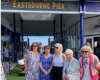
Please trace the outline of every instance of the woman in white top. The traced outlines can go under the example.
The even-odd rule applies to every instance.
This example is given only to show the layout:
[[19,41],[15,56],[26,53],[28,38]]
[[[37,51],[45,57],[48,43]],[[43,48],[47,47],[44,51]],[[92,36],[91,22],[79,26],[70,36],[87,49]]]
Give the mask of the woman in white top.
[[56,43],[54,47],[55,47],[55,52],[53,56],[53,66],[51,74],[52,72],[52,80],[62,80],[62,72],[63,66],[63,62],[66,58],[66,57],[62,52],[63,48],[61,44],[60,43]]
[[80,80],[80,76],[79,67],[80,69],[79,61],[73,57],[73,51],[71,49],[67,49],[65,53],[66,54],[66,58],[68,58],[64,61],[63,74],[63,80]]

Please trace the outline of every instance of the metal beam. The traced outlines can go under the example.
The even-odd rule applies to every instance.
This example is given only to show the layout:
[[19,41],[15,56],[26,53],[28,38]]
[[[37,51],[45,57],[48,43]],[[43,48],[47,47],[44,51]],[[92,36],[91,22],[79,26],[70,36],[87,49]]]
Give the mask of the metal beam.
[[[21,20],[21,30],[22,42],[23,40],[23,20]],[[23,56],[23,41],[22,43],[22,58]]]
[[15,17],[15,13],[13,13],[13,18],[14,30],[14,62],[17,62],[17,58],[16,47],[16,24]]
[[54,42],[55,40],[55,21],[53,21],[54,27]]
[[63,44],[63,39],[62,28],[62,14],[60,14],[60,26],[61,38],[61,44]]
[[[84,14],[82,12],[80,15],[80,42],[81,40],[80,48],[83,47],[84,43]],[[85,0],[80,0],[80,6],[82,7],[82,11],[84,11],[84,8]]]
[[81,42],[80,46],[81,48],[84,44],[84,23],[83,18],[84,20],[84,14],[80,14],[80,38]]
[[[80,12],[70,11],[72,12],[62,11],[33,11],[21,10],[1,10],[1,12],[9,12],[7,13],[11,12],[20,13],[18,12],[22,13],[20,12],[25,13],[48,13],[61,14],[80,14]],[[82,12],[81,11],[81,13],[82,13]]]

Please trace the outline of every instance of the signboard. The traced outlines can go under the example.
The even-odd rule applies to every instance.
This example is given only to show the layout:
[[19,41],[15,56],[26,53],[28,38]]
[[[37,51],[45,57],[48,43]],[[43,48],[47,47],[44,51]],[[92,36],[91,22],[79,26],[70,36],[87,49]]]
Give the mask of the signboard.
[[21,10],[36,11],[79,11],[80,6],[79,1],[74,1],[76,0],[72,1],[74,0],[69,1],[63,0],[1,0],[1,11],[4,10]]
[[100,0],[85,0],[88,1],[100,1]]
[[86,2],[86,12],[100,12],[100,2]]
[[3,65],[4,73],[10,73],[10,67],[9,62],[5,62],[4,60]]
[[100,33],[100,18],[95,22],[97,23],[93,23],[88,26],[87,29],[90,34]]

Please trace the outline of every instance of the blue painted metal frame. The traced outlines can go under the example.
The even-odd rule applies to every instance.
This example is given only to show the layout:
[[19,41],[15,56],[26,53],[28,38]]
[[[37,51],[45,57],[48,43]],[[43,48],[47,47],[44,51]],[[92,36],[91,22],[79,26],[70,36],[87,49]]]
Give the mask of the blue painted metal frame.
[[[23,41],[23,20],[21,20],[21,29],[22,39]],[[22,58],[23,56],[23,42],[22,44]]]
[[55,21],[53,21],[54,27],[54,41],[55,39]]
[[84,37],[93,36],[95,36],[100,35],[100,34],[95,34],[93,35],[84,35]]
[[[80,43],[81,41],[80,48],[84,45],[84,14],[82,14],[84,13],[80,14],[80,41],[81,39]],[[84,1],[86,0],[80,0],[80,6],[82,7],[82,11],[84,11],[84,6],[85,2]]]
[[14,39],[14,62],[17,62],[17,58],[16,47],[16,27],[15,23],[16,25],[15,20],[15,13],[13,13],[13,18],[14,30],[14,36],[15,34]]
[[60,24],[61,36],[61,44],[63,44],[63,38],[62,27],[62,14],[60,14]]
[[80,14],[80,41],[81,39],[80,49],[84,44],[84,22],[83,17],[84,19],[84,14]]
[[[76,28],[76,23],[75,25],[75,37],[77,35],[76,30],[77,29],[79,28]],[[75,57],[78,59],[78,55],[79,54],[75,53]],[[77,47],[76,43],[75,44],[75,52],[77,51],[76,47]],[[75,41],[76,42],[76,38]]]
[[69,40],[70,38],[70,27],[69,29]]
[[91,19],[89,18],[99,17],[100,15],[98,15],[96,16],[84,18],[85,19]]

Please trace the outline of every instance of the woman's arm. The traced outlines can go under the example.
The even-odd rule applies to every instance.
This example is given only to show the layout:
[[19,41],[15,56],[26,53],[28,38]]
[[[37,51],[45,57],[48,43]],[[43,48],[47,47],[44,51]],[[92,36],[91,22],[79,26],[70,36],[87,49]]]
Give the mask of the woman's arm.
[[52,60],[52,64],[48,72],[49,74],[51,71],[53,66],[53,62]]
[[66,58],[66,55],[64,54],[62,56],[63,58],[63,62]]
[[39,65],[41,70],[45,73],[46,73],[46,72],[42,65],[43,59],[43,54],[40,58],[40,62]]
[[25,60],[25,72],[26,76],[28,72],[27,68],[27,64],[29,56],[29,53],[27,53]]
[[42,63],[41,61],[39,65],[41,70],[45,73],[46,72],[42,65]]
[[98,58],[96,58],[98,57],[94,55],[94,59],[93,66],[94,66],[96,70],[100,70],[100,63]]
[[1,54],[5,54],[7,52],[5,51]]
[[63,68],[63,72],[62,76],[66,75],[65,72],[66,66],[64,65],[68,65],[66,63],[66,59],[64,62]]
[[81,62],[82,64],[81,59],[83,57],[79,58],[79,60],[80,68],[78,69],[81,74],[83,71],[82,65]]

